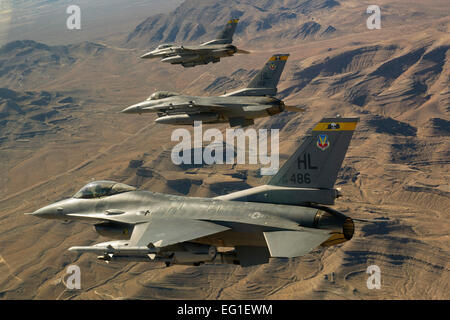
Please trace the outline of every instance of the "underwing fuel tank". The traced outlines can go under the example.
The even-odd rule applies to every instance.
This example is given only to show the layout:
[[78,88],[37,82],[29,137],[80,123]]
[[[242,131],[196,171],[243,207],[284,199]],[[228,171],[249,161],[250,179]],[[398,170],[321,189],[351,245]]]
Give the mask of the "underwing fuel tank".
[[186,125],[190,125],[194,123],[194,121],[201,121],[206,123],[218,120],[218,114],[212,113],[200,113],[198,114],[182,114],[163,116],[156,119],[155,122],[161,124]]

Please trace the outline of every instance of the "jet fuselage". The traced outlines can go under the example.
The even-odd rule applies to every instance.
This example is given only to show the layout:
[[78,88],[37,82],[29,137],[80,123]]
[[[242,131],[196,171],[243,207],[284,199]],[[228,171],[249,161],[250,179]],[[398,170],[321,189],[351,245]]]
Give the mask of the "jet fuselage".
[[131,114],[158,113],[159,118],[154,121],[160,123],[178,125],[192,125],[194,121],[202,121],[205,123],[218,123],[227,122],[231,118],[255,119],[274,115],[284,111],[284,103],[280,100],[272,97],[262,96],[227,96],[205,97],[182,95],[178,95],[156,100],[148,100],[132,105],[121,112]]
[[[60,201],[35,211],[32,215],[39,217],[52,219],[73,220],[109,221],[121,228],[130,227],[126,235],[131,234],[132,225],[156,220],[163,221],[173,219],[189,219],[213,222],[230,228],[230,230],[210,236],[198,239],[194,242],[216,246],[265,246],[263,232],[285,229],[301,231],[302,227],[311,228],[324,228],[343,234],[343,227],[348,218],[344,216],[337,217],[316,208],[308,207],[234,201],[226,201],[207,198],[186,197],[156,193],[145,191],[132,191],[97,199],[80,199],[72,198]],[[124,239],[122,233],[115,239]],[[344,238],[352,238],[347,233]]]

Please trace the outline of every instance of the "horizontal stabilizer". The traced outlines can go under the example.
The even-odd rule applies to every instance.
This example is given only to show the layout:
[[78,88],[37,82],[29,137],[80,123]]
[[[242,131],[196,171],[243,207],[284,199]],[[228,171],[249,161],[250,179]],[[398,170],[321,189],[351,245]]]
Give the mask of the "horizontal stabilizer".
[[271,257],[290,258],[303,256],[309,253],[330,237],[330,230],[325,230],[305,228],[305,231],[280,231],[264,232],[264,236],[266,240],[270,253]]

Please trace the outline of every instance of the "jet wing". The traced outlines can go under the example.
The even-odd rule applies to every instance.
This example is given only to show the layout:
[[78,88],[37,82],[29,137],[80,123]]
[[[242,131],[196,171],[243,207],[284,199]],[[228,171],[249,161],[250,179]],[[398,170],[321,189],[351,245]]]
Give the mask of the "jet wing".
[[306,228],[302,228],[305,230],[299,231],[278,231],[264,232],[264,235],[271,257],[279,257],[290,258],[302,256],[307,254],[324,242],[331,236],[331,231],[329,230]]
[[174,219],[162,219],[154,220],[136,225],[131,236],[129,245],[133,247],[146,246],[151,244],[157,247],[163,247],[182,242],[193,240],[202,237],[221,232],[230,229],[230,228],[205,221],[172,218]]

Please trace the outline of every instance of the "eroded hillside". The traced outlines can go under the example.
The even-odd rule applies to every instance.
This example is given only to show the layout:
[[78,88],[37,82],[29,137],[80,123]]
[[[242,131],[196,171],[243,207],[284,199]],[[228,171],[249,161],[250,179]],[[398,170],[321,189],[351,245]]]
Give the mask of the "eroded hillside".
[[[188,0],[171,15],[155,15],[142,22],[123,39],[123,47],[92,43],[85,43],[54,47],[35,42],[13,42],[0,49],[0,113],[0,298],[70,299],[75,298],[111,299],[120,298],[157,299],[165,298],[196,299],[410,299],[448,299],[450,259],[448,241],[450,196],[449,179],[450,140],[449,65],[449,19],[445,17],[445,2],[433,1],[426,3],[398,1],[386,3],[386,17],[380,30],[365,30],[367,4],[351,1],[255,1],[233,1],[233,6],[214,1]],[[269,264],[246,269],[236,266],[165,267],[146,263],[106,264],[96,260],[94,255],[69,253],[66,248],[76,245],[88,245],[107,240],[98,235],[89,223],[38,220],[22,214],[75,193],[81,186],[91,180],[110,179],[128,183],[147,190],[183,195],[210,197],[264,183],[256,165],[175,166],[170,159],[172,127],[154,124],[152,115],[133,116],[118,113],[124,107],[144,99],[154,90],[168,90],[201,95],[213,95],[243,87],[273,52],[291,53],[279,85],[279,97],[291,104],[303,105],[306,113],[285,113],[256,121],[255,128],[280,129],[280,161],[284,161],[311,127],[323,117],[339,115],[361,117],[337,182],[344,196],[338,199],[335,208],[354,218],[383,220],[356,224],[356,233],[351,241],[292,260],[272,259]],[[137,59],[142,51],[164,41],[203,41],[220,28],[231,15],[240,15],[240,25],[236,38],[241,46],[252,51],[251,55],[223,59],[220,63],[190,69]],[[68,264],[78,264],[82,271],[82,291],[67,291],[60,281]],[[382,271],[382,290],[367,290],[367,266],[377,264]],[[320,36],[329,26],[334,28],[329,35]]]

